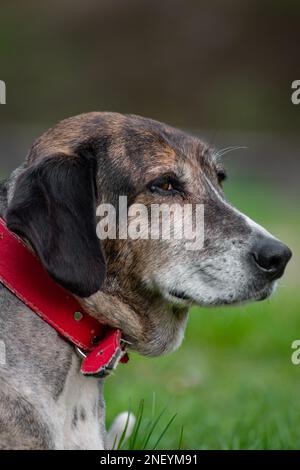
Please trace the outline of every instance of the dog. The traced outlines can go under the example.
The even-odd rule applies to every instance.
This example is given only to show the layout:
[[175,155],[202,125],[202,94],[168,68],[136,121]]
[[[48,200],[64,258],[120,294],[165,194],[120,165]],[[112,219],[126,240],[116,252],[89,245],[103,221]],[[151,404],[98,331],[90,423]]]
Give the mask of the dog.
[[[77,298],[84,309],[103,324],[120,329],[131,349],[147,356],[156,356],[174,351],[182,342],[190,305],[195,304],[205,307],[261,300],[271,295],[291,256],[289,248],[232,206],[225,198],[222,187],[226,174],[217,153],[201,140],[160,122],[138,116],[113,113],[92,112],[63,120],[36,140],[22,165],[1,184],[0,212],[10,230],[19,234],[33,251],[53,280]],[[105,428],[105,409],[103,399],[103,379],[80,375],[80,360],[72,345],[59,336],[56,331],[34,313],[8,289],[1,285],[1,337],[6,347],[6,364],[0,367],[0,445],[2,449],[102,449],[111,448],[121,426],[115,423],[112,435],[107,435]],[[128,205],[141,204],[149,208],[153,204],[204,204],[205,235],[203,248],[199,250],[186,250],[183,240],[111,239],[99,240],[96,231],[96,209],[102,203],[117,206],[119,195],[128,197]],[[129,429],[134,424],[131,416]]]

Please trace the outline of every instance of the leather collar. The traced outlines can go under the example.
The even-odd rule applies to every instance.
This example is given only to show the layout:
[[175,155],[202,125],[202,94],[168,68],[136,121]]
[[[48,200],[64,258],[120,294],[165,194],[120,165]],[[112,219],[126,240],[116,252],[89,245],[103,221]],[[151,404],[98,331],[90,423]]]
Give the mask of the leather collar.
[[103,377],[116,367],[119,362],[127,362],[128,358],[125,349],[125,343],[122,339],[121,331],[102,324],[83,310],[77,299],[54,281],[45,270],[37,257],[16,234],[9,231],[4,220],[0,217],[0,281],[25,304],[34,312],[57,331],[63,338],[74,345],[77,351],[82,358],[81,372],[85,375]]

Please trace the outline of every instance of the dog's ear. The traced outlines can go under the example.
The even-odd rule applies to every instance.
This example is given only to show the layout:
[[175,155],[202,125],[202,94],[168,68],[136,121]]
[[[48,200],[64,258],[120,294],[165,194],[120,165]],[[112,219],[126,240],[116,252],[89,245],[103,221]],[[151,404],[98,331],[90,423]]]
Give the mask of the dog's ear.
[[32,244],[45,268],[54,280],[73,293],[81,297],[88,297],[100,289],[106,274],[106,265],[100,242],[96,234],[96,161],[92,155],[86,154],[79,156],[56,155],[51,156],[28,168],[17,180],[14,194],[6,214],[6,220],[9,229],[25,237]]

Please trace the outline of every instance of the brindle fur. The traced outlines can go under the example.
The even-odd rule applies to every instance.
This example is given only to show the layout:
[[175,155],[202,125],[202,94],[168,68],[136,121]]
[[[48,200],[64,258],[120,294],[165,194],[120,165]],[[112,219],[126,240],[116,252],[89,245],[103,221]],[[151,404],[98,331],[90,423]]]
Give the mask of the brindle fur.
[[[24,163],[2,184],[0,194],[1,215],[7,218],[8,225],[22,236],[35,249],[51,275],[78,297],[84,308],[102,322],[121,329],[134,350],[146,355],[159,355],[176,349],[182,341],[190,302],[170,297],[174,289],[188,290],[197,304],[214,305],[263,298],[271,293],[274,283],[267,280],[250,266],[247,254],[258,232],[266,234],[226,202],[217,177],[217,162],[208,146],[197,138],[159,122],[137,116],[94,112],[64,120],[41,136],[33,145]],[[79,362],[72,347],[2,286],[1,299],[1,333],[7,348],[7,365],[1,369],[0,444],[1,448],[104,448],[106,439],[104,429],[104,410],[100,380],[80,377]],[[164,173],[175,173],[185,186],[185,196],[173,196],[169,202],[205,204],[205,244],[201,253],[186,252],[182,241],[173,243],[151,240],[95,240],[96,220],[92,214],[100,203],[110,203],[116,206],[120,195],[127,195],[129,203],[142,203],[149,207],[151,203],[166,202],[163,197],[150,193],[148,184]],[[75,238],[75,247],[52,236],[62,229],[64,237]],[[76,233],[75,219],[82,234],[87,232],[94,242],[86,244]],[[46,219],[48,204],[56,209],[57,220]],[[65,269],[44,248],[50,243]],[[71,208],[72,218],[58,212],[65,203]],[[74,180],[79,186],[79,194],[74,194]],[[86,271],[80,271],[88,258]],[[73,271],[75,280],[69,279]],[[91,189],[95,190],[95,201]]]

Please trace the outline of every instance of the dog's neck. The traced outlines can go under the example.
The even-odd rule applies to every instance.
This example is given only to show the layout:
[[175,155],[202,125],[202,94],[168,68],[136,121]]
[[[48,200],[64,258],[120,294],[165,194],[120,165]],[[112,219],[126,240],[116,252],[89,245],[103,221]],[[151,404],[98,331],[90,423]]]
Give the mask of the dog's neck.
[[[159,297],[148,296],[137,291],[132,292],[129,290],[125,292],[115,279],[110,280],[109,275],[103,290],[86,299],[79,299],[83,306],[89,313],[103,323],[121,329],[123,333],[123,337],[131,344],[132,349],[144,355],[152,356],[156,356],[176,350],[182,342],[188,314],[188,308],[178,308],[169,305]],[[149,315],[151,311],[151,317],[155,321],[149,322]]]

